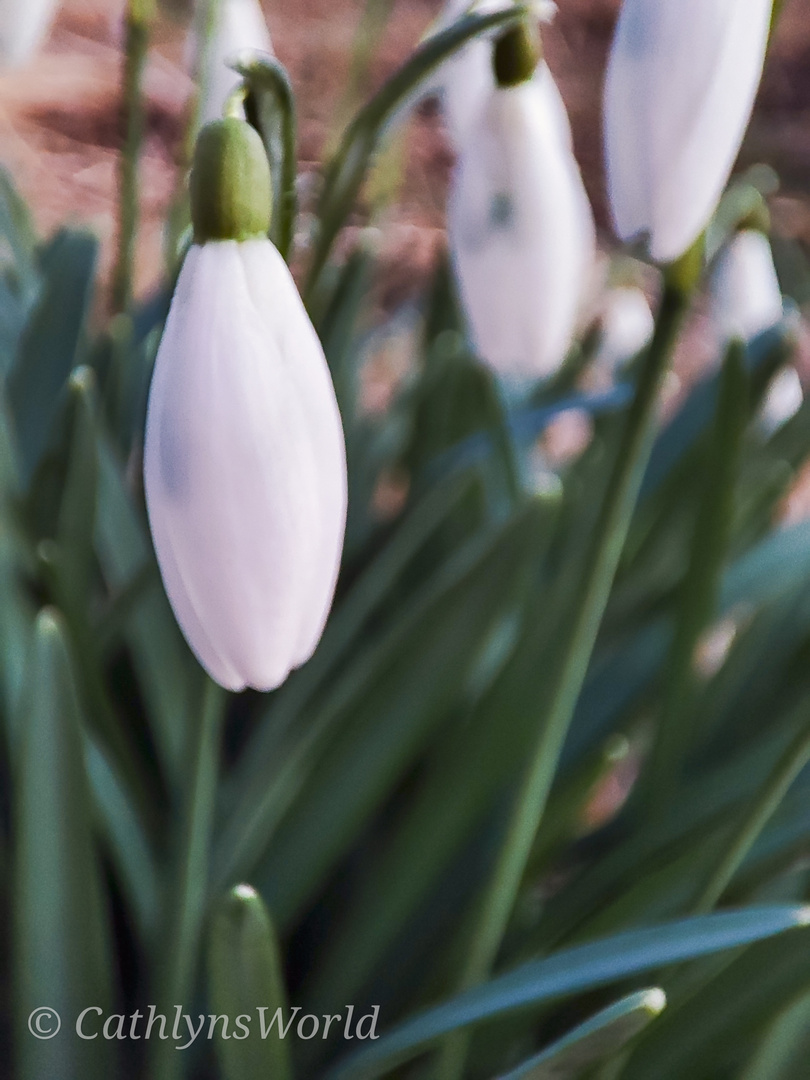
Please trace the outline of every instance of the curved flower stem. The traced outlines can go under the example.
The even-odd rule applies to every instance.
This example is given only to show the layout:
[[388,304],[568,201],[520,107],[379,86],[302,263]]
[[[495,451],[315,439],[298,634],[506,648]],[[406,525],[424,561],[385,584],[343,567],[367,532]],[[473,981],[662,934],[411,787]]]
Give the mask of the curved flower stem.
[[[580,580],[580,592],[561,631],[559,651],[548,667],[553,681],[535,747],[518,790],[495,868],[486,888],[458,989],[468,989],[486,978],[494,962],[512,912],[557,767],[558,761],[583,683],[619,561],[654,438],[659,395],[672,351],[697,276],[690,255],[669,271],[655,335],[643,365],[591,547],[586,554]],[[455,1080],[463,1074],[470,1035],[460,1031],[447,1039],[441,1051],[437,1073],[440,1080]]]
[[[225,693],[212,680],[206,680],[192,769],[188,782],[176,878],[169,899],[169,914],[167,922],[166,957],[158,1012],[170,1016],[177,1006],[187,1006],[193,985],[208,894],[209,854],[217,784],[222,720],[226,699]],[[156,1080],[174,1080],[182,1064],[172,1041],[154,1040],[154,1059],[150,1075]]]
[[139,204],[138,167],[145,123],[145,113],[142,83],[148,51],[151,24],[154,16],[154,0],[129,0],[126,19],[125,56],[123,83],[123,108],[125,132],[119,171],[119,203],[117,252],[112,285],[112,304],[114,312],[126,312],[131,305],[135,246],[139,217]]
[[713,871],[694,904],[693,914],[710,913],[721,899],[730,882],[786,795],[793,782],[810,761],[810,727],[804,725],[781,757],[731,839],[719,864]]

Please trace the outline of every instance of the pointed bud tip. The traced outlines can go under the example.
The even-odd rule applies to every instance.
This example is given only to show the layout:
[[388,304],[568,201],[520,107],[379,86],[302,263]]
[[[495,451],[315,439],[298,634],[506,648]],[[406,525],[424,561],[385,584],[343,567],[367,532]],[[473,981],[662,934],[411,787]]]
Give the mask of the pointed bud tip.
[[241,241],[266,235],[270,225],[272,209],[272,185],[269,165],[261,138],[249,124],[234,116],[211,122],[203,127],[198,136],[190,180],[191,210],[195,243],[202,244],[208,241],[227,240]]
[[661,1015],[667,1004],[667,999],[666,994],[663,989],[656,987],[643,993],[642,1005],[645,1010],[653,1016]]
[[258,893],[253,887],[247,884],[239,884],[232,889],[232,896],[236,899],[243,901],[252,901],[258,899]]
[[493,67],[498,87],[509,88],[530,80],[533,76],[542,54],[539,32],[528,20],[524,19],[505,31],[496,39],[493,51]]
[[72,371],[69,380],[69,389],[79,397],[84,397],[92,394],[95,390],[96,384],[96,380],[94,371],[86,365],[80,365]]
[[48,606],[40,610],[36,619],[36,633],[39,638],[58,638],[62,636],[62,629],[63,627],[61,615],[56,608]]

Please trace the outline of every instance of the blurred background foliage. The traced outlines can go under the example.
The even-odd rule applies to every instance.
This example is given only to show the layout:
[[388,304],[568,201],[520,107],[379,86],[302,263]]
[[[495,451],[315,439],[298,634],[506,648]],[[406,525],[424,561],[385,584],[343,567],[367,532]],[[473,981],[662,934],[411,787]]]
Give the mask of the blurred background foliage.
[[[536,739],[547,687],[623,430],[637,364],[605,392],[583,390],[578,375],[593,358],[599,330],[585,334],[558,378],[521,396],[506,392],[469,352],[445,259],[436,259],[429,280],[403,303],[379,302],[386,255],[348,203],[322,201],[302,223],[337,237],[308,296],[344,413],[350,476],[350,524],[335,608],[316,656],[275,694],[227,696],[207,682],[177,630],[154,561],[139,483],[146,387],[170,293],[166,283],[109,318],[97,236],[70,225],[43,239],[8,176],[0,189],[0,617],[2,1020],[3,1074],[28,1078],[324,1077],[432,1076],[440,1036],[474,1023],[468,1076],[649,1080],[806,1080],[810,1011],[810,930],[805,926],[810,844],[810,523],[796,509],[810,449],[810,400],[776,432],[757,421],[769,378],[798,351],[810,276],[800,229],[776,235],[776,256],[795,316],[722,359],[687,334],[683,385],[671,392],[546,810],[492,980],[459,996],[455,990],[473,911],[494,863],[512,797]],[[381,1040],[361,1047],[338,1039],[249,1044],[244,1055],[207,1039],[179,1054],[171,1042],[79,1042],[71,1020],[90,1004],[111,1012],[237,1012],[288,1001],[316,1014],[380,1007]],[[715,225],[718,247],[758,183],[772,195],[772,171],[753,171],[727,195]],[[548,433],[574,408],[588,430],[576,453],[556,454]],[[27,1014],[42,1004],[60,1011],[66,1030],[49,1042],[28,1035]],[[386,7],[373,4],[353,60],[356,73],[368,62]],[[801,207],[808,174],[793,165],[782,199]],[[366,194],[399,170],[400,155],[387,150]],[[343,107],[350,116],[363,79],[355,75]],[[242,881],[258,893],[229,894]]]

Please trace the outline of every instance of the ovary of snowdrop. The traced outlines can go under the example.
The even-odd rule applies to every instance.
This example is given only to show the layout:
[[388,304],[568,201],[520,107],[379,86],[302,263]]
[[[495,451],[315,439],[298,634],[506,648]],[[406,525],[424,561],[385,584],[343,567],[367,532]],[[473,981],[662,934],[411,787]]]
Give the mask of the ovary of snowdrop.
[[[492,62],[492,40],[485,36],[479,36],[467,44],[442,65],[434,85],[440,91],[443,117],[453,145],[458,149],[463,146],[496,85]],[[484,14],[514,6],[513,0],[478,0],[477,4],[469,0],[447,0],[438,26],[444,28],[468,12]],[[566,110],[556,85],[548,76],[546,64],[538,65],[536,77],[551,84],[546,87],[550,107],[555,111],[561,130],[570,141],[570,126]],[[550,21],[556,10],[555,4],[541,1],[533,5],[533,13],[539,20]]]
[[200,89],[199,120],[201,125],[221,117],[225,102],[242,80],[229,65],[241,52],[258,51],[272,54],[272,43],[259,0],[220,0],[214,6],[214,26],[207,29],[202,22],[208,6],[203,4],[190,41],[192,54],[195,58],[196,75]]
[[57,0],[0,0],[0,67],[14,67],[26,63],[43,43],[49,31],[58,7]]
[[609,288],[604,298],[599,326],[601,337],[593,365],[607,375],[614,376],[621,367],[638,354],[649,344],[653,337],[655,322],[647,297],[641,289],[636,286],[625,285]]
[[329,610],[340,563],[346,511],[347,485],[342,425],[324,354],[285,263],[266,236],[271,204],[269,169],[260,138],[245,122],[232,118],[210,124],[200,133],[191,184],[195,241],[184,260],[157,356],[149,398],[144,457],[145,495],[156,553],[168,598],[189,645],[212,678],[229,690],[275,688],[316,649]]
[[626,242],[646,235],[651,256],[660,263],[671,263],[689,249],[706,227],[727,182],[744,137],[762,73],[772,14],[772,0],[624,0],[611,52],[605,89],[604,122],[609,195],[617,233]]
[[595,239],[591,210],[569,139],[560,129],[558,92],[545,63],[539,72],[511,85],[494,85],[460,150],[448,204],[448,226],[450,249],[461,298],[478,355],[501,374],[536,378],[550,375],[560,367],[571,342],[593,266]]

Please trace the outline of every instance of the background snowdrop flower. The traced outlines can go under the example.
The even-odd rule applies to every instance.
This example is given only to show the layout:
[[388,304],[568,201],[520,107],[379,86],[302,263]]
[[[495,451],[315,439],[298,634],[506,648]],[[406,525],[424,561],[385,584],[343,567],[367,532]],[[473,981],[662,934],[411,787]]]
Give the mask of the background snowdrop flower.
[[717,258],[710,282],[710,314],[719,338],[725,342],[734,337],[747,341],[778,324],[783,318],[783,299],[773,260],[770,243],[766,235],[757,229],[744,229],[738,232]]
[[[747,342],[782,322],[784,315],[783,299],[768,238],[760,229],[744,228],[738,232],[718,257],[710,280],[709,311],[719,341],[723,346],[736,337]],[[798,372],[791,364],[779,370],[770,383],[759,411],[758,424],[765,437],[771,435],[797,412],[803,401],[803,391]]]
[[58,7],[57,0],[0,0],[0,66],[11,67],[23,64],[34,54],[44,41],[49,31]]
[[207,125],[199,137],[191,183],[195,241],[183,264],[155,364],[147,416],[144,471],[148,514],[163,580],[176,617],[193,651],[212,678],[230,690],[275,688],[315,650],[329,610],[340,563],[346,511],[346,465],[341,420],[323,353],[286,265],[267,237],[271,203],[269,169],[260,138],[245,122],[232,118]]
[[[458,149],[465,143],[496,85],[492,62],[492,41],[485,36],[479,36],[458,51],[442,65],[436,85],[441,94],[443,116],[453,144]],[[467,0],[451,0],[445,5],[438,27],[443,29],[470,11],[480,15],[514,6],[513,0],[481,0],[474,4]],[[566,110],[558,90],[545,64],[537,66],[536,77],[551,84],[546,88],[562,130],[570,141],[570,126]],[[541,1],[533,6],[534,16],[548,22],[556,10],[555,4]]]
[[794,366],[788,365],[777,372],[769,384],[757,418],[760,429],[766,437],[770,436],[795,415],[803,404],[804,394],[799,374]]
[[[535,78],[527,53],[521,79],[510,80],[503,71],[460,150],[448,206],[449,243],[461,298],[479,356],[502,374],[529,377],[548,376],[560,366],[572,340],[586,285],[590,283],[595,247],[593,217],[569,139],[560,131],[558,93],[546,66]],[[506,33],[495,46],[495,68],[510,55],[517,35],[523,40],[528,32],[521,27]]]
[[706,226],[728,180],[746,130],[761,77],[771,21],[772,0],[624,0],[609,61],[604,101],[606,150],[609,196],[618,235],[627,242],[647,233],[651,256],[660,263],[673,262],[692,246]]
[[[214,5],[215,23],[212,34],[208,35],[204,26],[198,25],[192,30],[191,47],[196,60],[196,75],[200,89],[200,125],[222,117],[225,101],[242,80],[229,65],[242,51],[255,50],[272,54],[272,43],[259,0],[221,0]],[[206,11],[206,4],[200,8],[202,18]]]
[[600,323],[601,338],[594,361],[594,366],[612,376],[628,361],[639,354],[652,340],[655,322],[647,297],[641,289],[635,286],[622,286],[609,289],[604,298]]

